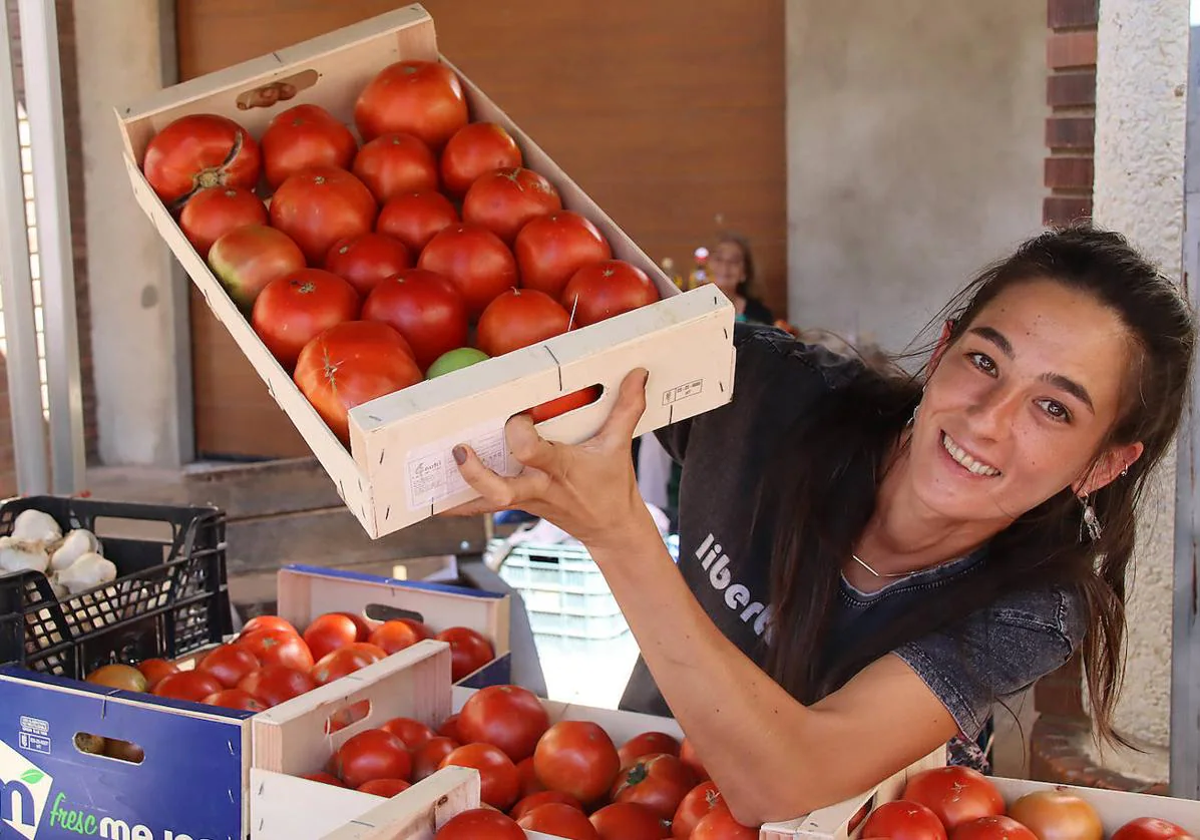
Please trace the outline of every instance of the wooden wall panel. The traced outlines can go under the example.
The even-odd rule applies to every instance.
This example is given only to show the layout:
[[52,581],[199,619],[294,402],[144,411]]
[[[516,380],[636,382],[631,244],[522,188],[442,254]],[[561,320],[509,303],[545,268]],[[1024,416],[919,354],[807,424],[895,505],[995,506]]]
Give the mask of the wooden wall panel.
[[[726,226],[744,232],[754,243],[765,301],[782,315],[786,299],[784,17],[782,0],[741,3],[723,0],[613,0],[600,4],[584,0],[425,0],[435,19],[441,51],[492,96],[656,260],[670,255],[685,270],[696,245],[709,244],[717,231]],[[180,66],[185,78],[210,71],[401,5],[381,0],[258,0],[251,8],[239,0],[178,0]],[[302,454],[305,447],[202,303],[193,306],[197,445],[201,453],[279,456]]]

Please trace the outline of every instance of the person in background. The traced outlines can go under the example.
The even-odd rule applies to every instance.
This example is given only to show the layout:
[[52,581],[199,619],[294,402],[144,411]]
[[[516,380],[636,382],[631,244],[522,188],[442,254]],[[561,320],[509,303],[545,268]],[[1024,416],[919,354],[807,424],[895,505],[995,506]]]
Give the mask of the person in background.
[[709,282],[718,287],[736,307],[736,321],[772,325],[777,322],[771,310],[756,297],[756,281],[754,260],[748,240],[739,234],[727,232],[720,236],[708,259]]

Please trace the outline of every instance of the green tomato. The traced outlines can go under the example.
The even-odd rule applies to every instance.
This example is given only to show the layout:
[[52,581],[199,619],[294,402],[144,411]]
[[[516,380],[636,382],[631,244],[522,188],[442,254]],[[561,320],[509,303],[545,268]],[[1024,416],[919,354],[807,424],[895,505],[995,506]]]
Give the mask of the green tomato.
[[426,372],[426,379],[432,379],[490,358],[486,353],[471,347],[461,347],[443,354],[432,363]]

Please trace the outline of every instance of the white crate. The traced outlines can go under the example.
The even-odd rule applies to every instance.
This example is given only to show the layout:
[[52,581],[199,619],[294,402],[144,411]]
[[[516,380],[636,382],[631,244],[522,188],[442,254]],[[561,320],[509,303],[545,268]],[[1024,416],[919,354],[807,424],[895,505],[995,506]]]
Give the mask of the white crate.
[[[137,201],[202,293],[207,304],[230,333],[336,485],[339,494],[372,538],[386,535],[475,497],[459,480],[449,451],[456,442],[496,439],[508,417],[548,400],[599,383],[605,390],[596,403],[545,422],[541,433],[555,441],[578,442],[595,433],[610,412],[621,378],[636,366],[648,368],[647,409],[637,429],[639,435],[727,403],[733,388],[732,306],[716,289],[706,288],[681,293],[642,250],[473,83],[459,72],[473,119],[503,124],[520,146],[527,166],[548,178],[560,192],[564,206],[590,218],[610,242],[614,256],[637,265],[652,278],[664,298],[658,303],[417,385],[357,407],[350,412],[351,452],[340,443],[257,336],[146,181],[139,165],[154,134],[177,118],[198,112],[228,116],[259,138],[275,113],[298,104],[320,104],[352,128],[352,108],[358,93],[381,68],[402,59],[441,60],[457,72],[438,52],[433,20],[421,6],[414,4],[253,60],[172,87],[116,112],[125,143],[125,162]],[[445,496],[429,501],[414,491],[408,473],[420,465],[441,476]],[[263,87],[277,92],[282,82],[295,89],[295,95],[268,108],[249,105]]]

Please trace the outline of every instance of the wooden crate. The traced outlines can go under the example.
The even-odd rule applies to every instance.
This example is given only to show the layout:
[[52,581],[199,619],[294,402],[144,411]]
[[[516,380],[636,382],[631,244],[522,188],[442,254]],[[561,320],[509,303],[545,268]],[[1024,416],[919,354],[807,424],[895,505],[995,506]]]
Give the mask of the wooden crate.
[[[354,98],[380,69],[400,59],[440,60],[458,71],[438,53],[433,20],[420,5],[411,5],[297,45],[170,88],[117,111],[127,167],[136,199],[265,383],[274,400],[286,412],[336,486],[338,494],[372,538],[391,533],[475,497],[461,481],[450,454],[451,446],[466,440],[491,453],[489,463],[502,472],[517,469],[503,443],[503,425],[510,416],[550,399],[597,384],[605,389],[596,403],[545,422],[540,429],[547,438],[574,443],[593,435],[609,412],[624,374],[639,365],[649,369],[647,409],[635,433],[640,434],[723,405],[730,399],[733,385],[732,306],[717,290],[708,287],[681,294],[661,271],[486,95],[460,73],[473,119],[498,122],[510,132],[522,149],[526,165],[548,178],[560,192],[564,206],[588,216],[609,240],[614,256],[638,265],[654,280],[664,299],[658,303],[374,400],[350,411],[351,450],[344,448],[272,356],[187,239],[141,173],[140,164],[151,137],[172,121],[187,114],[212,113],[232,118],[259,138],[275,113],[298,104],[319,104],[351,127]],[[295,95],[270,107],[252,104],[271,98],[285,84]]]

